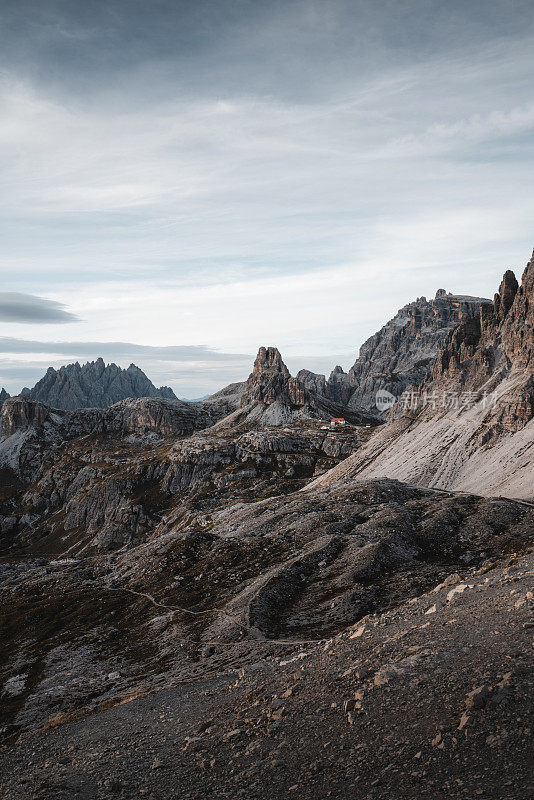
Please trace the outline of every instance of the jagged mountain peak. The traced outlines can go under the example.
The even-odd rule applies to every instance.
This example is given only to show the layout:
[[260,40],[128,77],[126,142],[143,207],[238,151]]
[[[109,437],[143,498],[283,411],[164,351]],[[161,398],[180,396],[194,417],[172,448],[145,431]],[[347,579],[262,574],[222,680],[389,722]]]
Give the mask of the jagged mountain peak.
[[481,306],[491,304],[489,299],[451,293],[439,288],[433,300],[428,301],[423,296],[403,307],[385,326],[362,345],[358,358],[348,374],[347,382],[354,388],[348,404],[355,407],[373,408],[377,391],[384,389],[398,397],[409,385],[420,385],[430,374],[439,351],[449,334],[462,320],[475,318],[479,315]]
[[512,270],[507,270],[504,274],[498,293],[495,294],[493,304],[495,313],[501,321],[504,318],[513,304],[519,285],[514,273]]
[[[506,271],[492,303],[481,304],[479,315],[464,320],[448,335],[433,372],[433,381],[453,380],[460,381],[465,388],[479,387],[492,375],[503,377],[515,368],[522,370],[534,360],[534,258],[526,266],[520,286],[512,270]],[[533,403],[533,397],[526,404]]]
[[533,483],[532,446],[534,439],[534,256],[525,268],[520,286],[511,270],[505,273],[494,303],[487,301],[480,304],[478,314],[463,317],[447,335],[431,373],[420,387],[411,387],[415,400],[397,404],[402,415],[387,423],[367,445],[348,459],[328,480],[383,476],[426,486],[531,499]]
[[260,373],[269,370],[275,370],[285,374],[289,375],[289,371],[283,360],[279,350],[275,347],[267,347],[261,346],[258,351],[254,364],[253,373]]
[[392,319],[362,345],[358,358],[347,374],[338,364],[332,371],[328,379],[307,370],[301,370],[297,377],[307,389],[316,391],[335,403],[346,405],[356,410],[376,411],[375,401],[378,390],[385,390],[398,397],[408,385],[420,385],[430,374],[440,348],[444,343],[448,334],[463,320],[477,317],[482,306],[491,305],[491,301],[484,298],[450,293],[441,287],[431,301],[422,296],[404,305]]
[[280,401],[295,406],[303,406],[307,397],[304,387],[297,378],[292,378],[277,347],[261,347],[259,350],[253,366],[253,370],[247,381],[241,404],[245,406],[254,403],[263,403],[267,406],[276,401]]
[[52,367],[48,368],[44,377],[31,389],[23,390],[22,394],[52,407],[67,410],[74,410],[87,407],[102,408],[128,398],[157,397],[174,400],[176,396],[170,387],[155,387],[142,370],[132,363],[126,370],[114,363],[106,364],[103,357],[82,364],[78,362],[62,366],[57,370]]
[[250,424],[261,427],[282,425],[298,419],[342,417],[352,424],[377,424],[377,416],[362,413],[358,410],[348,409],[343,403],[333,401],[324,395],[325,378],[305,370],[301,370],[296,377],[292,377],[277,348],[271,347],[260,347],[252,372],[247,381],[241,398],[240,409],[225,420],[221,420],[221,425],[236,425]]

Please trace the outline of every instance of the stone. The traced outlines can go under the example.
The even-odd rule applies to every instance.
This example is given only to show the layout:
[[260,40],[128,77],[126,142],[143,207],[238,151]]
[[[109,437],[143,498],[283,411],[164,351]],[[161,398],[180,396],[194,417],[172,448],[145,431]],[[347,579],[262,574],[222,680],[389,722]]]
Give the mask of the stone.
[[[527,500],[532,497],[532,470],[524,467],[523,448],[529,440],[529,432],[524,430],[534,417],[534,385],[532,379],[532,365],[534,361],[534,257],[526,266],[521,283],[505,316],[496,312],[491,301],[481,302],[477,314],[462,313],[456,324],[446,335],[438,354],[423,383],[415,386],[420,392],[416,405],[403,409],[399,417],[388,422],[341,466],[334,468],[328,477],[329,481],[353,478],[360,480],[379,475],[442,489],[454,489],[486,495],[506,495]],[[511,299],[513,283],[509,275],[501,286],[504,295]],[[481,466],[487,459],[494,467],[487,473]],[[436,481],[436,466],[439,462],[439,476]]]
[[448,602],[451,602],[453,598],[457,595],[462,594],[465,590],[469,588],[473,588],[473,585],[463,583],[454,587],[452,590],[447,593],[446,598]]
[[462,730],[467,726],[471,724],[471,716],[465,712],[461,715],[460,721],[458,726],[458,730]]
[[480,311],[481,305],[490,301],[483,298],[471,297],[451,294],[439,289],[434,299],[429,301],[421,297],[401,308],[395,317],[361,346],[358,358],[349,371],[346,380],[353,389],[348,405],[355,408],[374,409],[376,394],[379,389],[388,391],[397,399],[410,386],[417,388],[427,379],[433,368],[440,349],[444,344],[448,335],[462,319],[475,317]]
[[277,348],[273,347],[260,347],[252,371],[246,383],[240,399],[241,415],[236,418],[236,422],[242,422],[247,419],[257,425],[282,425],[292,420],[308,417],[318,419],[342,418],[352,424],[360,425],[364,422],[374,426],[380,422],[376,414],[369,414],[335,403],[323,394],[321,377],[305,371],[299,373],[300,377],[292,377]]
[[490,690],[485,684],[471,691],[467,696],[465,705],[467,710],[474,708],[478,709],[484,707],[490,695]]
[[240,728],[236,728],[228,732],[223,736],[224,740],[236,739],[242,736],[243,730]]

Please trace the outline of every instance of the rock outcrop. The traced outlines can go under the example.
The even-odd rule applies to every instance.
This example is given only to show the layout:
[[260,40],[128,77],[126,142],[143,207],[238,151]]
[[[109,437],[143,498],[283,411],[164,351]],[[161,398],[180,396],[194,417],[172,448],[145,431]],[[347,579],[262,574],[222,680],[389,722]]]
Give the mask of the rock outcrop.
[[347,406],[354,391],[354,387],[350,383],[347,375],[344,371],[342,367],[338,365],[332,371],[327,381],[325,375],[315,373],[311,371],[303,369],[298,372],[296,377],[304,386],[309,391],[314,392],[324,397],[339,405]]
[[[379,390],[386,390],[398,398],[408,386],[420,386],[431,372],[436,358],[448,335],[462,321],[478,318],[481,306],[492,302],[483,298],[449,294],[443,289],[439,289],[433,301],[427,301],[425,297],[421,297],[403,307],[385,326],[362,345],[358,358],[347,374],[340,366],[336,366],[326,381],[324,375],[314,373],[303,369],[296,375],[306,388],[312,389],[335,403],[380,414],[375,404],[376,395]],[[513,286],[507,284],[505,306],[510,302]]]
[[246,382],[243,381],[230,384],[217,392],[201,401],[204,407],[208,408],[211,414],[218,419],[221,419],[238,409],[241,405],[242,398],[246,387]]
[[128,399],[114,405],[101,409],[92,408],[69,411],[51,408],[44,404],[26,397],[16,396],[5,401],[0,412],[0,469],[7,466],[23,481],[32,480],[38,472],[49,449],[57,449],[75,439],[91,437],[128,437],[153,443],[164,437],[181,437],[210,426],[215,422],[208,409],[200,404],[181,401],[170,401],[157,398]]
[[141,369],[132,364],[125,370],[113,363],[106,365],[101,357],[94,361],[81,365],[77,362],[60,368],[59,370],[49,367],[44,377],[31,389],[24,389],[21,394],[55,408],[66,410],[74,410],[84,408],[101,408],[109,406],[128,398],[159,397],[171,400],[177,399],[171,388],[165,386],[156,388]]
[[396,420],[388,423],[358,452],[330,475],[320,479],[324,482],[385,476],[431,487],[471,491],[487,495],[496,494],[527,499],[534,497],[534,257],[526,266],[520,287],[511,271],[506,273],[493,302],[482,302],[477,316],[467,315],[447,336],[429,377],[420,387],[412,386],[399,407],[403,414]]
[[306,369],[302,369],[297,373],[296,378],[304,387],[306,391],[318,394],[325,397],[327,396],[327,387],[325,375],[321,374],[318,374]]
[[0,409],[4,401],[10,397],[10,395],[3,387],[0,391]]
[[296,378],[292,377],[277,348],[271,347],[260,347],[255,361],[253,370],[246,383],[241,399],[241,408],[220,424],[245,424],[274,426],[286,424],[297,419],[320,419],[336,417],[342,417],[352,424],[359,425],[368,424],[375,425],[381,422],[376,415],[357,409],[352,409],[332,401],[318,390],[324,385],[324,377],[302,370]]
[[[364,406],[355,402],[350,402],[354,393],[352,384],[351,384],[349,375],[345,373],[341,366],[337,365],[332,371],[327,382],[327,397],[338,404],[348,405],[357,409]],[[372,405],[369,410],[374,408]]]
[[305,388],[297,379],[292,377],[277,348],[273,347],[260,347],[251,373],[247,381],[240,405],[244,406],[255,403],[262,403],[266,405],[279,401],[297,407],[301,407],[305,404],[307,396]]
[[476,318],[482,305],[491,301],[482,298],[448,294],[442,288],[430,302],[423,296],[403,307],[392,320],[362,345],[358,358],[348,373],[347,382],[354,388],[348,404],[355,407],[373,408],[377,391],[382,388],[398,398],[409,385],[420,386],[431,372],[438,353],[450,332],[462,321]]

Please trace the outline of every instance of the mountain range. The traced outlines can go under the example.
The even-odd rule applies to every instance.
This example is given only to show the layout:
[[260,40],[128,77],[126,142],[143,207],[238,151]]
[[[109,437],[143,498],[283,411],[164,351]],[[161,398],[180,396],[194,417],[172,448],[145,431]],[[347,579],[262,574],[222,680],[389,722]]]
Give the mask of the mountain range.
[[[168,399],[177,399],[171,388],[165,386],[156,388],[141,369],[132,364],[125,370],[113,363],[106,365],[102,358],[80,365],[78,362],[61,367],[58,371],[50,366],[45,375],[30,389],[25,387],[20,394],[58,409],[71,410],[82,408],[102,408],[128,398],[157,397]],[[0,401],[7,399],[7,393],[2,389]]]
[[[312,395],[318,395],[336,404],[380,415],[374,403],[378,389],[386,389],[398,396],[410,385],[422,383],[431,371],[439,350],[444,344],[447,334],[463,320],[477,315],[482,304],[489,304],[490,300],[451,294],[440,288],[431,302],[421,297],[403,307],[385,326],[362,345],[358,358],[347,374],[340,366],[335,366],[327,381],[324,375],[301,369],[295,379]],[[105,364],[102,357],[93,362],[69,364],[56,370],[50,366],[44,377],[31,389],[23,388],[21,394],[56,408],[70,410],[89,407],[102,408],[128,398],[159,397],[166,399],[177,399],[171,388],[164,386],[157,389],[142,371],[132,363],[126,370],[114,364]],[[3,388],[0,392],[0,404],[10,396]]]

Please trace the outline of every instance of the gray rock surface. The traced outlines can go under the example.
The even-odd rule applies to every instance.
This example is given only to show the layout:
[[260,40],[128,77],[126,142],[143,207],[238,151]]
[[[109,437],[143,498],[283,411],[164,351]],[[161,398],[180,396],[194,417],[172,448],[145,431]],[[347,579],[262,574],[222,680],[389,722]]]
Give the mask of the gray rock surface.
[[112,405],[127,398],[158,397],[173,400],[177,399],[173,391],[168,387],[156,388],[141,369],[132,364],[125,370],[113,363],[106,365],[101,357],[95,361],[81,365],[77,362],[60,368],[59,370],[49,367],[44,377],[31,389],[24,389],[20,394],[58,409],[73,410],[84,408],[101,408]]
[[464,319],[476,317],[479,313],[481,305],[490,301],[479,298],[448,294],[443,290],[438,290],[435,298],[428,302],[424,296],[404,306],[390,322],[362,345],[358,358],[348,374],[348,381],[354,388],[348,405],[369,408],[374,407],[376,392],[384,388],[398,398],[409,385],[419,386],[431,372],[439,350],[443,345],[448,334]]
[[280,353],[276,347],[260,347],[254,365],[253,370],[247,381],[241,401],[242,406],[258,403],[268,405],[277,401],[296,407],[304,406],[307,398],[304,386],[296,379],[291,376],[287,367],[283,361]]
[[325,377],[303,369],[297,376],[306,387],[311,387],[336,403],[380,414],[375,405],[376,392],[382,388],[398,398],[408,386],[420,386],[430,374],[439,351],[444,344],[448,334],[461,322],[467,319],[476,318],[483,304],[491,304],[488,299],[451,294],[440,288],[433,300],[427,301],[425,297],[421,297],[403,307],[385,326],[362,345],[358,358],[347,374],[338,365],[325,382]]
[[301,371],[296,378],[291,376],[277,348],[271,347],[260,347],[253,369],[246,383],[241,399],[241,408],[227,419],[226,424],[240,425],[247,424],[274,426],[287,424],[298,419],[302,420],[311,418],[329,420],[334,417],[343,418],[353,424],[359,425],[366,424],[377,425],[380,421],[377,415],[334,402],[319,391],[324,385],[324,376],[317,376],[308,371]]
[[245,381],[230,384],[217,392],[201,401],[205,407],[210,409],[212,413],[219,418],[223,418],[239,408],[241,404],[246,385]]
[[495,300],[481,305],[477,316],[467,316],[448,334],[430,375],[417,392],[398,418],[384,425],[359,452],[318,481],[357,480],[386,476],[425,486],[528,499],[534,498],[534,255],[524,271],[520,286],[510,271],[506,273]]

